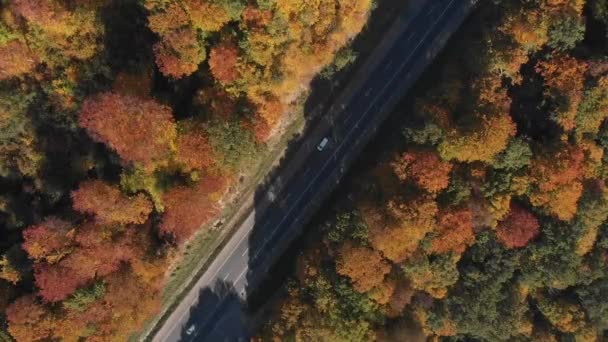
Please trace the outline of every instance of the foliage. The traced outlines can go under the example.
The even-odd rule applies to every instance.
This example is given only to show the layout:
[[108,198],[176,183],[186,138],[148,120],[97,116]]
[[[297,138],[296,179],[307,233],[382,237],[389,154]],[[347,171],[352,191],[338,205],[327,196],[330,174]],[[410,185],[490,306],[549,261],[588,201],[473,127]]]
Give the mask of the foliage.
[[[363,29],[372,8],[372,0],[322,0],[315,3],[229,0],[0,0],[0,241],[0,312],[7,308],[7,330],[19,341],[125,341],[158,311],[168,266],[178,264],[184,242],[213,219],[236,197],[237,182],[256,172],[260,155],[284,140],[279,137],[302,105],[310,83],[327,66],[340,68],[353,61],[355,53],[346,46]],[[336,232],[365,243],[366,230],[361,220],[350,219],[354,229],[339,227]],[[345,284],[340,295],[370,310],[375,302],[352,292]],[[355,318],[340,334],[344,337],[363,321]],[[361,341],[371,336],[367,327],[358,330]]]
[[72,192],[71,196],[74,203],[73,208],[80,212],[93,214],[98,222],[102,224],[143,224],[152,210],[152,205],[143,194],[139,194],[130,198],[121,193],[119,189],[103,182],[98,180],[92,180],[81,183],[78,189]]
[[89,287],[80,289],[73,293],[71,297],[62,302],[63,306],[71,310],[82,311],[86,310],[86,307],[98,300],[104,297],[106,290],[104,283],[97,283]]
[[359,247],[348,244],[344,244],[338,252],[338,256],[336,262],[336,272],[351,279],[354,289],[359,292],[366,292],[378,285],[383,281],[385,276],[390,270],[390,266],[382,260],[382,256],[375,250],[365,247]]
[[392,165],[397,176],[401,181],[405,181],[411,179],[421,188],[431,193],[436,193],[446,188],[449,183],[449,174],[452,169],[452,165],[448,162],[443,162],[435,153],[423,152],[407,152],[401,155]]
[[173,148],[176,131],[174,120],[171,113],[171,109],[152,100],[146,100],[126,95],[121,95],[114,93],[104,93],[85,100],[79,119],[80,124],[96,141],[104,143],[117,152],[125,163],[136,163],[146,168],[154,168],[167,160]]
[[210,125],[207,129],[208,138],[211,146],[218,157],[219,166],[226,169],[231,172],[239,170],[243,166],[252,161],[256,157],[257,148],[253,140],[251,133],[243,128],[238,122],[225,122],[223,123],[217,123]]
[[357,241],[363,242],[367,241],[368,233],[368,229],[362,220],[358,212],[354,211],[338,214],[335,219],[330,222],[326,222],[322,230],[326,231],[326,236],[328,240],[335,243],[339,243],[348,239],[359,240]]
[[512,201],[509,213],[499,224],[496,231],[497,239],[507,247],[510,248],[517,248],[526,246],[528,242],[538,235],[540,226],[536,217],[531,213]]
[[226,189],[227,179],[211,175],[203,175],[201,180],[192,187],[179,186],[172,189],[163,195],[163,200],[165,211],[160,227],[161,233],[171,236],[180,244],[187,240],[192,235],[206,222],[218,212],[219,208],[217,200]]

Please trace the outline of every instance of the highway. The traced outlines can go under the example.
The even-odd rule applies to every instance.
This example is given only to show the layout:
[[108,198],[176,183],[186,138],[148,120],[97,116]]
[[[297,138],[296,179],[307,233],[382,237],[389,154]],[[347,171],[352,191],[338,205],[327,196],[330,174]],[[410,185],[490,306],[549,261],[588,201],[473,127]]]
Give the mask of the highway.
[[[262,194],[260,202],[276,198],[270,205],[256,206],[187,295],[155,334],[153,341],[213,341],[234,340],[247,335],[243,304],[290,242],[299,234],[302,227],[334,187],[357,155],[374,134],[381,123],[394,109],[398,102],[444,45],[448,38],[460,25],[474,6],[474,0],[426,0],[382,55],[366,71],[366,77],[346,96],[339,97],[333,111],[320,120],[304,137],[300,147],[289,162],[292,171],[282,180],[284,184],[278,193]],[[330,143],[321,151],[317,151],[317,143],[324,137],[328,137]]]

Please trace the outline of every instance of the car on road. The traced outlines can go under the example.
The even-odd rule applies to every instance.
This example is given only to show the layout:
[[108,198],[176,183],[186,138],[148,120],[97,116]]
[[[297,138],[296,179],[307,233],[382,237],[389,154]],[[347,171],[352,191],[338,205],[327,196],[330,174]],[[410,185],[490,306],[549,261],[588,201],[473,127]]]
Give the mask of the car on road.
[[194,324],[193,324],[189,326],[185,333],[189,336],[193,334],[194,333],[196,329],[196,325]]
[[317,150],[319,151],[323,151],[328,144],[329,143],[329,139],[326,137],[324,137],[319,143],[317,146]]

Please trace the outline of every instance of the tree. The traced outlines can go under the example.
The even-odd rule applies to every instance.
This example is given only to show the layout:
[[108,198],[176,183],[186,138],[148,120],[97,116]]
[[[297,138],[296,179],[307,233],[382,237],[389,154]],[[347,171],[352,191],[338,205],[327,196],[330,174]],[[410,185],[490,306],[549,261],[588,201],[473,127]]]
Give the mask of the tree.
[[227,6],[222,6],[224,2],[226,5],[229,1],[196,0],[188,0],[185,1],[193,26],[204,31],[210,32],[219,31],[225,24],[231,20],[231,14],[236,16],[237,19],[238,17],[237,13],[230,13],[227,10]]
[[607,294],[608,296],[608,279],[604,278],[587,285],[577,288],[576,291],[580,299],[581,304],[583,308],[588,315],[590,319],[600,330],[608,328],[608,304],[604,299]]
[[442,159],[447,160],[455,159],[464,162],[482,161],[487,162],[491,162],[497,154],[505,150],[511,137],[515,135],[516,131],[516,127],[510,116],[506,114],[492,116],[483,116],[479,118],[480,126],[467,132],[461,131],[456,129],[452,129],[446,133],[444,141],[439,144],[438,151]]
[[447,295],[448,288],[457,282],[459,275],[457,265],[459,257],[451,254],[443,254],[431,259],[426,256],[416,256],[402,265],[403,272],[409,281],[412,288],[416,290],[424,291],[433,297],[438,299],[443,298]]
[[509,171],[513,171],[521,169],[529,165],[533,154],[529,145],[520,138],[514,138],[509,143],[505,150],[497,155],[492,163],[492,166],[497,169],[504,169]]
[[152,100],[108,92],[88,98],[84,103],[80,113],[79,124],[84,127],[94,140],[104,143],[117,152],[125,163],[134,163],[139,164],[146,168],[152,169],[166,161],[173,148],[176,132],[175,122],[172,116],[171,109]]
[[520,268],[522,275],[522,282],[531,289],[546,287],[558,289],[563,289],[581,283],[587,282],[589,277],[594,277],[589,269],[584,270],[582,266],[582,257],[576,253],[576,245],[577,235],[574,227],[562,223],[546,222],[542,226],[542,233],[534,244],[529,245],[524,249],[521,257]]
[[193,125],[189,122],[180,122],[178,125],[178,135],[176,143],[176,154],[175,158],[178,163],[182,165],[185,171],[194,171],[192,170],[204,171],[214,166],[217,158],[208,138],[200,125]]
[[[77,277],[81,280],[80,284],[84,284],[93,280],[97,277],[104,277],[118,271],[122,264],[134,258],[133,251],[124,241],[113,242],[110,238],[105,238],[99,233],[86,231],[80,238],[82,242],[80,246],[72,253],[63,260],[57,267],[68,269],[72,277]],[[90,235],[101,235],[91,238]],[[84,241],[86,239],[93,241]],[[109,233],[101,231],[106,234]]]
[[105,340],[128,340],[129,336],[135,332],[143,328],[144,323],[160,311],[161,298],[161,294],[159,290],[143,282],[126,269],[121,272],[117,272],[107,279],[106,293],[103,299],[104,304],[109,307],[113,314],[105,324],[107,326],[102,331],[109,335],[105,337]]
[[434,235],[431,241],[431,246],[430,251],[434,253],[442,253],[453,252],[457,254],[463,253],[466,248],[474,243],[475,238],[473,228],[473,216],[469,208],[451,208],[450,209],[441,211],[438,216],[438,226]]
[[578,201],[582,194],[583,188],[582,184],[583,176],[583,168],[584,154],[582,150],[576,146],[564,145],[558,151],[551,153],[545,153],[535,158],[532,163],[530,173],[533,187],[529,196],[531,203],[535,206],[540,206],[544,207],[553,215],[557,216],[560,220],[570,221],[575,215]]
[[477,339],[496,341],[512,340],[526,331],[530,321],[526,295],[520,295],[513,279],[517,264],[516,258],[492,237],[490,232],[486,231],[477,235],[476,243],[464,253],[460,260],[458,269],[459,273],[458,280],[450,289],[449,295],[442,301],[431,306],[429,324],[433,331],[444,328],[446,320],[452,322],[455,326],[459,335],[470,336]]
[[85,222],[73,232],[69,254],[65,254],[60,260],[53,263],[45,262],[41,260],[34,264],[34,273],[36,284],[39,289],[40,296],[47,302],[54,302],[64,300],[74,293],[77,289],[92,282],[96,279],[102,278],[119,271],[122,266],[136,259],[145,257],[150,244],[144,237],[150,234],[148,230],[141,226],[137,229],[118,230]]
[[389,202],[388,207],[383,210],[379,208],[367,207],[361,208],[362,217],[369,228],[369,240],[374,249],[378,250],[386,258],[394,262],[399,262],[404,260],[416,250],[420,241],[424,238],[426,234],[434,230],[436,226],[435,217],[438,210],[436,203],[428,199],[421,198],[405,202],[399,202],[395,201]]
[[585,31],[585,22],[583,18],[579,16],[567,15],[561,15],[551,21],[548,33],[549,38],[548,45],[556,51],[564,51],[573,49],[577,44],[584,39]]
[[585,255],[591,251],[596,243],[598,236],[600,232],[600,228],[608,218],[608,194],[605,185],[601,180],[596,182],[587,184],[587,188],[584,194],[581,198],[573,226],[578,228],[578,235],[576,251],[578,255]]
[[53,265],[45,263],[38,263],[34,265],[34,273],[36,285],[39,289],[38,293],[45,302],[55,302],[63,300],[67,298],[77,290],[77,288],[86,284],[87,280],[75,273],[73,269],[57,264]]
[[8,330],[13,337],[20,341],[34,341],[43,340],[51,337],[54,320],[48,311],[41,305],[37,301],[33,295],[27,295],[17,298],[8,308],[6,312],[8,324]]
[[33,100],[34,94],[30,93],[23,94],[16,92],[8,93],[4,90],[0,95],[0,176],[5,177],[18,178],[22,176],[33,177],[37,175],[43,160],[43,156],[40,151],[38,135],[35,132],[34,124],[28,114],[28,108]]
[[501,24],[498,30],[507,35],[514,40],[516,46],[507,48],[504,50],[518,50],[518,46],[522,48],[527,52],[536,52],[549,41],[549,25],[545,13],[541,10],[537,8],[528,8],[526,9],[516,9],[507,12],[506,18]]
[[256,155],[257,149],[251,132],[247,130],[238,122],[232,121],[226,122],[214,122],[209,125],[206,132],[210,143],[217,158],[218,167],[228,172],[236,172],[243,166],[251,162]]
[[548,321],[561,332],[570,333],[580,330],[585,325],[585,314],[580,305],[569,301],[563,298],[550,298],[542,294],[537,296],[536,301],[536,306]]
[[0,44],[0,54],[2,57],[0,60],[0,81],[8,79],[12,77],[21,76],[30,72],[35,68],[38,62],[37,56],[22,42],[16,39],[14,39],[4,44]]
[[144,4],[151,14],[148,16],[150,29],[159,35],[161,39],[153,48],[157,65],[162,73],[167,76],[176,79],[191,75],[206,58],[205,43],[198,38],[204,36],[199,30],[210,32],[217,30],[230,19],[221,6],[205,0],[169,1],[160,2],[152,0],[147,0]]
[[179,245],[192,236],[203,225],[209,221],[219,210],[217,199],[223,191],[225,191],[228,179],[219,176],[207,175],[203,175],[200,181],[191,187],[182,186],[178,186],[170,190],[163,195],[163,202],[165,206],[165,210],[160,227],[161,234],[172,236]]
[[10,9],[13,15],[24,19],[24,30],[23,35],[28,42],[28,46],[32,48],[39,57],[41,62],[45,62],[49,68],[53,68],[65,63],[69,63],[70,59],[83,60],[90,59],[103,48],[103,25],[97,13],[98,8],[102,5],[103,1],[88,1],[67,5],[64,1],[54,0],[47,1],[43,0],[16,0],[11,2]]
[[45,261],[52,264],[60,260],[71,252],[74,242],[75,231],[73,226],[68,222],[55,217],[48,217],[42,223],[30,226],[23,232],[24,242],[22,245],[23,249],[28,253],[30,257],[36,261]]
[[446,188],[449,182],[449,176],[452,166],[449,162],[442,161],[435,153],[422,151],[418,152],[413,151],[404,153],[400,156],[391,164],[395,173],[401,181],[405,181],[409,179],[413,180],[419,187],[431,193],[436,193]]
[[20,273],[13,264],[6,254],[0,257],[0,279],[3,279],[15,285],[20,281],[22,277]]
[[154,45],[153,49],[158,67],[164,75],[177,79],[187,76],[195,72],[198,68],[199,64],[205,60],[206,56],[206,52],[203,45],[198,41],[196,32],[188,28],[184,28],[179,30],[173,31],[164,36],[162,40]]
[[537,219],[533,214],[514,202],[511,202],[509,214],[499,224],[496,231],[496,235],[499,241],[504,244],[507,248],[517,248],[524,247],[541,232],[539,229],[540,225]]
[[86,288],[82,288],[78,290],[69,298],[62,302],[63,306],[69,310],[73,310],[81,312],[85,310],[91,304],[105,296],[106,288],[103,282],[93,284],[92,286]]
[[238,76],[237,64],[238,60],[238,52],[237,47],[233,44],[227,43],[223,43],[212,48],[210,53],[209,64],[212,75],[222,84],[229,84],[235,81]]
[[383,282],[384,278],[390,270],[390,266],[377,251],[367,247],[356,246],[352,244],[346,243],[340,248],[336,262],[336,270],[338,274],[348,277],[352,282],[354,289],[359,292],[366,292],[379,285]]
[[568,56],[558,56],[548,60],[539,61],[536,66],[537,72],[541,74],[545,80],[547,88],[546,94],[554,100],[557,106],[556,121],[562,126],[565,131],[570,131],[575,128],[578,108],[583,98],[584,80],[584,76],[587,69],[587,63]]
[[608,93],[602,83],[608,81],[608,79],[600,82],[596,87],[586,90],[584,97],[578,109],[576,119],[576,132],[579,137],[588,134],[597,135],[602,124],[608,116]]
[[83,213],[93,214],[98,223],[103,224],[141,224],[145,222],[152,210],[152,203],[142,194],[131,197],[122,194],[118,188],[99,180],[89,180],[80,184],[79,188],[71,193],[74,209]]

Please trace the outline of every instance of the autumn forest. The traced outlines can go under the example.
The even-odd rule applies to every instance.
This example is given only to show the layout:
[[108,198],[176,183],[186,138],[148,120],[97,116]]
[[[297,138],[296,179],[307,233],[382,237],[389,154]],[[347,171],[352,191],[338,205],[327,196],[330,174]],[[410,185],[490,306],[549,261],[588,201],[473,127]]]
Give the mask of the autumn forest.
[[297,256],[280,298],[275,296],[265,326],[258,334],[264,341],[608,341],[608,100],[608,2],[604,0],[483,0],[421,79],[412,94],[408,95],[335,195],[306,234],[303,253]]
[[235,184],[247,180],[242,170],[256,166],[257,159],[283,134],[308,91],[308,85],[362,29],[372,8],[371,0],[318,0],[305,5],[299,0],[0,0],[0,341],[126,341],[159,312],[165,280],[181,257],[181,247],[205,224],[213,219],[235,193]]

